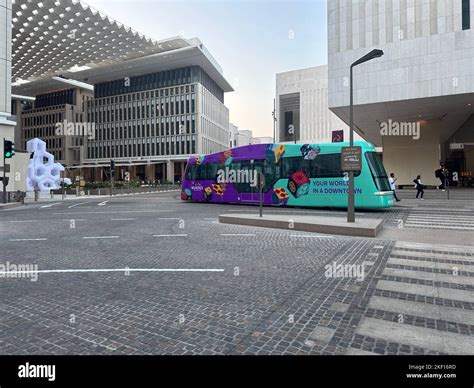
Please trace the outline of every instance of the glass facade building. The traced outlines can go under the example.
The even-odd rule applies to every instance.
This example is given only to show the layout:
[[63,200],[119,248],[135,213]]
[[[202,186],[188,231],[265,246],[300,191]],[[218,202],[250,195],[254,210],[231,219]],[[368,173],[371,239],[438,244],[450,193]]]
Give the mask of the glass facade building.
[[[100,83],[95,85],[94,98],[87,102],[87,122],[95,123],[95,138],[87,141],[87,156],[83,163],[87,164],[106,165],[113,158],[118,165],[168,164],[175,161],[182,171],[189,155],[194,154],[217,152],[228,148],[229,128],[229,112],[224,103],[224,92],[208,74],[198,66],[190,66],[181,68]],[[165,174],[161,165],[157,170],[153,166],[150,179],[164,179]],[[144,180],[146,173],[142,172],[139,176]]]

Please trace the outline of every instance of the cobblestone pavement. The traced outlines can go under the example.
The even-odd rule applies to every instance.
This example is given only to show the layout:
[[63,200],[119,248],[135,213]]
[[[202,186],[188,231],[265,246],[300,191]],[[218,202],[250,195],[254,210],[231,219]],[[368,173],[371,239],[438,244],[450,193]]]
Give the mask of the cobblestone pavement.
[[[96,198],[42,203],[0,212],[0,242],[3,253],[0,264],[38,264],[38,278],[0,278],[0,354],[446,354],[473,353],[474,303],[474,248],[412,243],[383,239],[365,239],[219,224],[216,219],[220,213],[257,211],[253,207],[183,203],[176,192],[115,198]],[[383,212],[360,212],[357,217],[383,218],[385,228],[426,228],[426,233],[443,233],[458,225],[467,233],[473,225],[474,200],[462,198],[443,205],[443,211],[449,211],[449,225],[434,208],[439,208],[444,199],[438,197],[419,202],[409,199],[407,193],[400,206]],[[284,209],[265,208],[265,213],[326,214],[343,218],[346,213],[332,210]]]

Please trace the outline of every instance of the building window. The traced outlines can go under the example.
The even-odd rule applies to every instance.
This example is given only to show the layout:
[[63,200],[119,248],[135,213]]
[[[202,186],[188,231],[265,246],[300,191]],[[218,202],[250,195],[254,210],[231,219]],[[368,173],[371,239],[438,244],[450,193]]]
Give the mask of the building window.
[[470,0],[462,0],[462,29],[465,30],[470,29]]

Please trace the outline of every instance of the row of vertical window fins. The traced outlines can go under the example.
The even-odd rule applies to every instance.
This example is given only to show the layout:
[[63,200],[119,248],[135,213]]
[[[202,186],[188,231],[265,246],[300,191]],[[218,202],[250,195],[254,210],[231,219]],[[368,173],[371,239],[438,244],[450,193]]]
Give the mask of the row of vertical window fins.
[[115,96],[110,96],[88,100],[86,105],[89,107],[105,106],[113,104],[135,103],[139,103],[143,104],[145,100],[162,98],[165,97],[177,96],[196,92],[196,84],[188,84],[175,87],[157,89],[133,93],[129,92],[126,94]]
[[147,100],[139,106],[118,106],[110,105],[103,108],[89,108],[88,113],[88,121],[97,123],[112,122],[135,119],[143,119],[196,113],[196,97],[194,93],[178,97],[164,98],[153,100]]
[[194,137],[191,139],[179,141],[157,142],[118,144],[113,144],[112,146],[104,145],[97,145],[97,143],[90,143],[88,149],[88,159],[115,158],[146,157],[176,155],[186,155],[196,153],[196,140]]
[[163,136],[196,133],[196,124],[195,115],[189,115],[181,119],[176,116],[176,119],[164,120],[159,122],[155,120],[146,123],[138,124],[132,124],[116,126],[98,124],[95,128],[95,136],[97,140],[121,139]]
[[133,77],[129,77],[103,83],[96,84],[94,90],[95,99],[120,95],[129,95],[133,93],[141,92],[166,88],[173,88],[181,85],[193,83],[200,83],[210,91],[220,102],[224,103],[224,92],[210,76],[198,66],[191,66]]

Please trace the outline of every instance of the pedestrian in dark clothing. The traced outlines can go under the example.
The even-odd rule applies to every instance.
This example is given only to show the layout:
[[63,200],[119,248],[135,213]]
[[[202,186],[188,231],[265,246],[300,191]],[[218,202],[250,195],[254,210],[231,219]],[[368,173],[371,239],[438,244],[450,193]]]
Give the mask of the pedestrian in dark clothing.
[[440,165],[439,170],[438,168],[435,172],[435,177],[439,179],[441,183],[438,187],[437,185],[437,189],[445,190],[445,181],[446,177],[445,172],[447,171],[444,167]]
[[424,192],[424,187],[425,187],[422,181],[421,180],[421,176],[419,175],[414,179],[415,187],[417,190],[416,199],[418,199],[421,194],[421,200],[423,200]]

